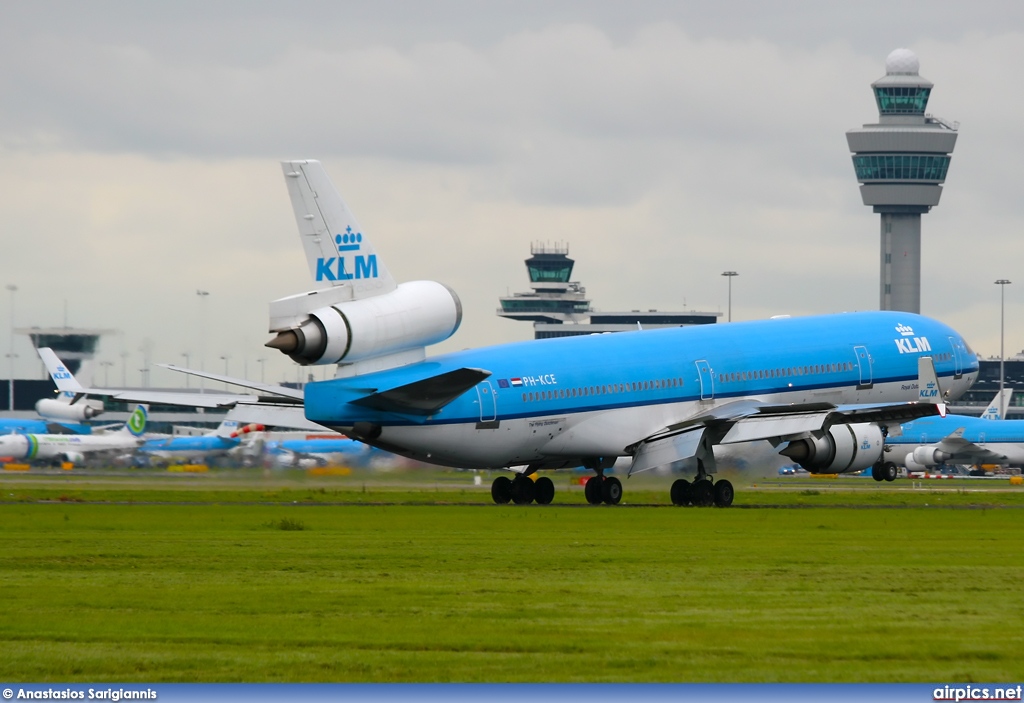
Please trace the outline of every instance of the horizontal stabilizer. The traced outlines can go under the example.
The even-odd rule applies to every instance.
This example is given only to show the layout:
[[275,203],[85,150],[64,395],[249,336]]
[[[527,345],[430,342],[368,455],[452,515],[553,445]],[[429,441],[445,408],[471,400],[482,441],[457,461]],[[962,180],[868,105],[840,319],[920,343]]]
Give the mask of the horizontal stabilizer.
[[474,386],[492,374],[488,371],[472,368],[461,368],[402,386],[379,392],[351,401],[355,405],[383,411],[409,414],[432,415]]

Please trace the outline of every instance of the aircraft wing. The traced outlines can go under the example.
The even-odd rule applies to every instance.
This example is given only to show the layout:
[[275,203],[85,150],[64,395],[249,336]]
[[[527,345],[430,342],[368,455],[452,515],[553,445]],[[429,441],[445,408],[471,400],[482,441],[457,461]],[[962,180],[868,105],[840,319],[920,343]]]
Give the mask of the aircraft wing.
[[781,405],[768,405],[752,399],[727,403],[668,427],[627,448],[634,456],[629,474],[635,473],[689,458],[696,458],[714,465],[713,445],[766,440],[774,445],[811,436],[820,437],[834,425],[860,423],[895,425],[925,416],[946,413],[933,362],[930,357],[921,357],[918,366],[918,400],[910,402],[846,405],[819,402]]
[[266,426],[283,427],[300,430],[323,432],[332,432],[334,431],[319,424],[306,420],[303,406],[274,406],[259,404],[240,403],[234,406],[229,415],[231,419],[235,419],[242,423],[258,423]]
[[949,461],[968,463],[1000,463],[1006,461],[1006,455],[995,452],[963,438],[964,428],[958,428],[957,430],[941,440],[936,446],[939,451],[950,455]]
[[810,435],[821,435],[834,425],[856,423],[894,424],[941,413],[940,407],[933,403],[911,402],[868,405],[836,405],[822,402],[784,405],[771,405],[745,400],[720,406],[708,412],[668,427],[632,446],[634,458],[629,475],[693,457],[713,461],[712,445],[766,440],[775,445]]
[[172,364],[158,364],[158,366],[174,371],[198,377],[248,388],[273,396],[279,396],[299,401],[303,400],[304,395],[301,390],[277,385],[258,383],[229,376],[183,368]]
[[144,389],[130,390],[102,389],[91,389],[82,389],[83,395],[92,395],[102,397],[108,397],[118,400],[141,403],[176,405],[189,407],[220,408],[231,407],[241,403],[257,403],[260,399],[253,395],[237,394],[160,391],[149,391]]

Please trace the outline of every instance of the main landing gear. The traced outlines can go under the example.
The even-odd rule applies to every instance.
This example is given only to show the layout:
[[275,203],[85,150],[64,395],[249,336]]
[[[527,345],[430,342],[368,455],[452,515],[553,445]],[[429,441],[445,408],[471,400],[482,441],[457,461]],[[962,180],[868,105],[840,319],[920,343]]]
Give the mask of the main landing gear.
[[709,507],[713,505],[719,507],[728,507],[732,505],[734,497],[734,490],[732,484],[728,480],[722,479],[713,482],[709,475],[705,471],[702,463],[698,461],[698,474],[692,483],[686,479],[678,479],[672,484],[670,495],[673,505],[684,506]]
[[[554,481],[547,477],[540,477],[533,481],[528,475],[520,474],[511,479],[506,476],[499,476],[492,481],[491,493],[493,501],[497,504],[507,504],[511,502],[521,506],[534,502],[544,505],[551,504],[555,493]],[[585,496],[588,503],[593,504],[605,503],[611,505],[617,504],[621,501],[623,490],[621,482],[616,477],[606,477],[599,474],[590,478],[585,485]]]
[[520,474],[511,479],[506,476],[499,476],[492,482],[491,493],[493,501],[497,504],[505,504],[512,502],[518,505],[524,505],[533,502],[544,505],[552,503],[555,492],[554,482],[549,477],[540,477],[535,481],[526,475]]
[[885,481],[892,482],[898,477],[898,468],[894,462],[884,462],[880,461],[872,466],[871,473],[873,479],[878,482]]
[[623,490],[621,483],[616,477],[606,477],[601,474],[597,474],[590,478],[585,485],[585,495],[587,502],[593,505],[604,503],[611,505],[617,504],[621,501]]

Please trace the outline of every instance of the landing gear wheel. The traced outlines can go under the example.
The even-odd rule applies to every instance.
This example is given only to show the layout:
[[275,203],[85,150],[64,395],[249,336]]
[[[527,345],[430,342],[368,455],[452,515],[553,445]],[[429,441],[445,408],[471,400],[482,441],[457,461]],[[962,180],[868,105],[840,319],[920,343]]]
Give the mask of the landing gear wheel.
[[585,496],[588,503],[594,505],[600,504],[603,500],[603,477],[595,475],[589,479],[585,485]]
[[492,483],[491,492],[492,498],[495,503],[500,505],[509,503],[512,498],[512,482],[507,476],[498,476]]
[[892,462],[885,462],[881,468],[881,474],[884,480],[888,482],[894,481],[898,475],[898,467]]
[[686,479],[678,479],[671,485],[670,495],[673,505],[680,506],[689,506],[691,499],[690,495],[691,487],[690,482]]
[[872,478],[876,481],[880,482],[884,480],[882,472],[882,466],[879,464],[874,464],[871,468],[871,472]]
[[512,501],[518,505],[524,505],[532,502],[535,494],[534,483],[531,479],[525,477],[519,476],[512,483]]
[[714,502],[714,490],[710,481],[706,479],[702,479],[694,482],[691,487],[691,499],[694,505],[698,507],[710,507]]
[[552,502],[555,492],[555,487],[553,481],[547,477],[540,477],[534,483],[534,496],[535,502],[542,505],[546,505]]
[[609,477],[604,479],[602,487],[602,498],[605,503],[611,505],[615,505],[619,503],[622,497],[623,489],[620,481],[614,477]]
[[734,497],[734,490],[732,484],[727,480],[722,479],[716,482],[713,486],[714,500],[714,504],[718,507],[726,508],[732,505]]

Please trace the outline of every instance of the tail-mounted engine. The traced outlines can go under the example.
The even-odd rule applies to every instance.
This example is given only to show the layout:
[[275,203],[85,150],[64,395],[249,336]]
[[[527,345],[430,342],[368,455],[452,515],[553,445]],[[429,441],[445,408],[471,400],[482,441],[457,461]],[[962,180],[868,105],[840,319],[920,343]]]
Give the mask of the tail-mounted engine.
[[879,425],[867,423],[834,425],[820,438],[811,437],[792,441],[779,453],[792,459],[803,468],[812,473],[854,473],[870,467],[881,458],[884,447],[884,439]]
[[355,300],[338,300],[341,296],[352,295],[344,286],[289,297],[271,303],[271,331],[278,335],[265,346],[278,349],[301,365],[320,365],[350,363],[422,348],[445,340],[459,328],[462,316],[461,302],[455,292],[442,284],[431,281],[415,281],[402,284],[389,293]]
[[101,401],[80,400],[74,403],[69,403],[53,398],[39,399],[35,407],[38,414],[45,418],[79,422],[93,418],[103,413],[104,409]]

